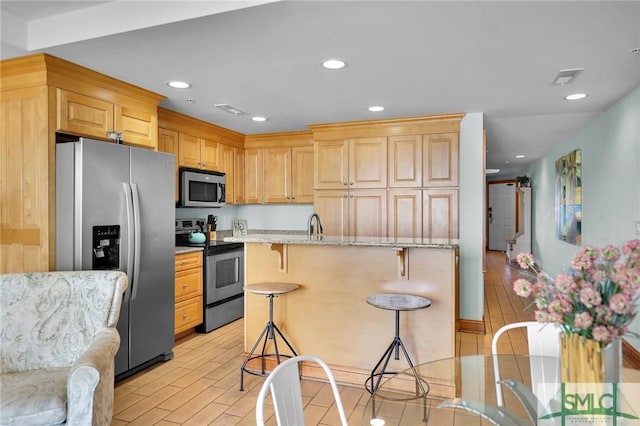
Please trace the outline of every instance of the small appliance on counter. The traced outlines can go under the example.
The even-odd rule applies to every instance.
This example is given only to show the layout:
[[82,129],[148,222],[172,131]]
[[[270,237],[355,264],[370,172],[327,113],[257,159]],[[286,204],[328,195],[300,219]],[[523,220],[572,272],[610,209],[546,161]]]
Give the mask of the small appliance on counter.
[[[203,285],[204,293],[204,323],[197,327],[197,331],[207,333],[221,326],[240,318],[244,316],[244,244],[211,239],[207,237],[215,231],[206,232],[207,229],[216,225],[217,217],[210,215],[207,220],[198,218],[190,219],[176,219],[176,246],[204,247],[204,281]],[[201,243],[191,242],[192,236],[204,233],[205,241]]]

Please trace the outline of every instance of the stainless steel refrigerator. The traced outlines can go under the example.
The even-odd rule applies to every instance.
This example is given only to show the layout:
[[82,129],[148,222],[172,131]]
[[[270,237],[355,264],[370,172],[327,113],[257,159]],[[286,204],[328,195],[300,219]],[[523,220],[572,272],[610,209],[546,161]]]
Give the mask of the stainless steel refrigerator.
[[175,159],[173,155],[111,143],[81,138],[78,142],[56,143],[56,261],[58,270],[82,270],[111,269],[124,271],[129,277],[129,286],[125,295],[117,328],[121,338],[121,345],[115,359],[116,379],[123,378],[157,361],[170,359],[173,355],[174,335],[174,314],[175,198]]

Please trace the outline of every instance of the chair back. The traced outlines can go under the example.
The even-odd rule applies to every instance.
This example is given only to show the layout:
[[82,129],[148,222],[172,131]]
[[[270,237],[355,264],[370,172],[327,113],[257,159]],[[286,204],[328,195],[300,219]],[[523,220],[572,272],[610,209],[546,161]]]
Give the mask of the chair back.
[[0,274],[0,369],[3,373],[70,366],[89,346],[98,332],[107,327],[115,327],[118,321],[124,291],[127,286],[127,275],[118,271],[67,271],[8,274]]
[[[527,332],[528,346],[528,352],[532,357],[530,360],[530,372],[532,389],[535,393],[537,385],[541,383],[559,382],[560,332],[560,328],[553,324],[533,321],[524,321],[505,325],[498,330],[493,337],[492,342],[492,355],[498,355],[497,346],[500,336],[510,330],[517,328],[526,328]],[[500,375],[498,358],[493,356],[494,370],[494,375],[496,386],[496,394],[498,406],[503,406],[504,402]],[[539,399],[544,401],[548,400],[547,395],[539,395]]]
[[300,372],[299,363],[303,361],[313,361],[322,367],[329,380],[332,389],[342,425],[347,426],[347,422],[336,382],[327,364],[321,359],[313,355],[300,355],[286,360],[275,368],[265,380],[258,395],[256,403],[256,424],[260,426],[264,425],[264,400],[269,390],[272,396],[277,423],[279,426],[294,425],[305,425],[300,380]]

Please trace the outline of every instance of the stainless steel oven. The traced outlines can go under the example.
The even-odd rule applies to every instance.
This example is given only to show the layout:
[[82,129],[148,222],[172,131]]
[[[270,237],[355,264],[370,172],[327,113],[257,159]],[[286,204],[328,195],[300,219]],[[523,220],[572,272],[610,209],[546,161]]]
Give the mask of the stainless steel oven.
[[189,234],[194,231],[201,231],[205,224],[205,219],[176,219],[176,246],[192,246],[203,247],[205,259],[204,270],[203,296],[204,314],[203,324],[197,327],[197,331],[207,333],[223,325],[240,318],[244,316],[244,243],[232,243],[221,241],[211,241],[207,240],[203,243],[189,243]]

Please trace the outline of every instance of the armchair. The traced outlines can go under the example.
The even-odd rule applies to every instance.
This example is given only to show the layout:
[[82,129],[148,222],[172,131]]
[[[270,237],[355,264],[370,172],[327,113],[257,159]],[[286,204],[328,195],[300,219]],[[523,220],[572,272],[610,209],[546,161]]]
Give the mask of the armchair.
[[117,271],[72,271],[10,274],[0,275],[0,425],[37,425],[44,424],[109,425],[113,414],[114,358],[120,344],[120,337],[115,327],[118,321],[123,294],[127,286],[127,275]]

